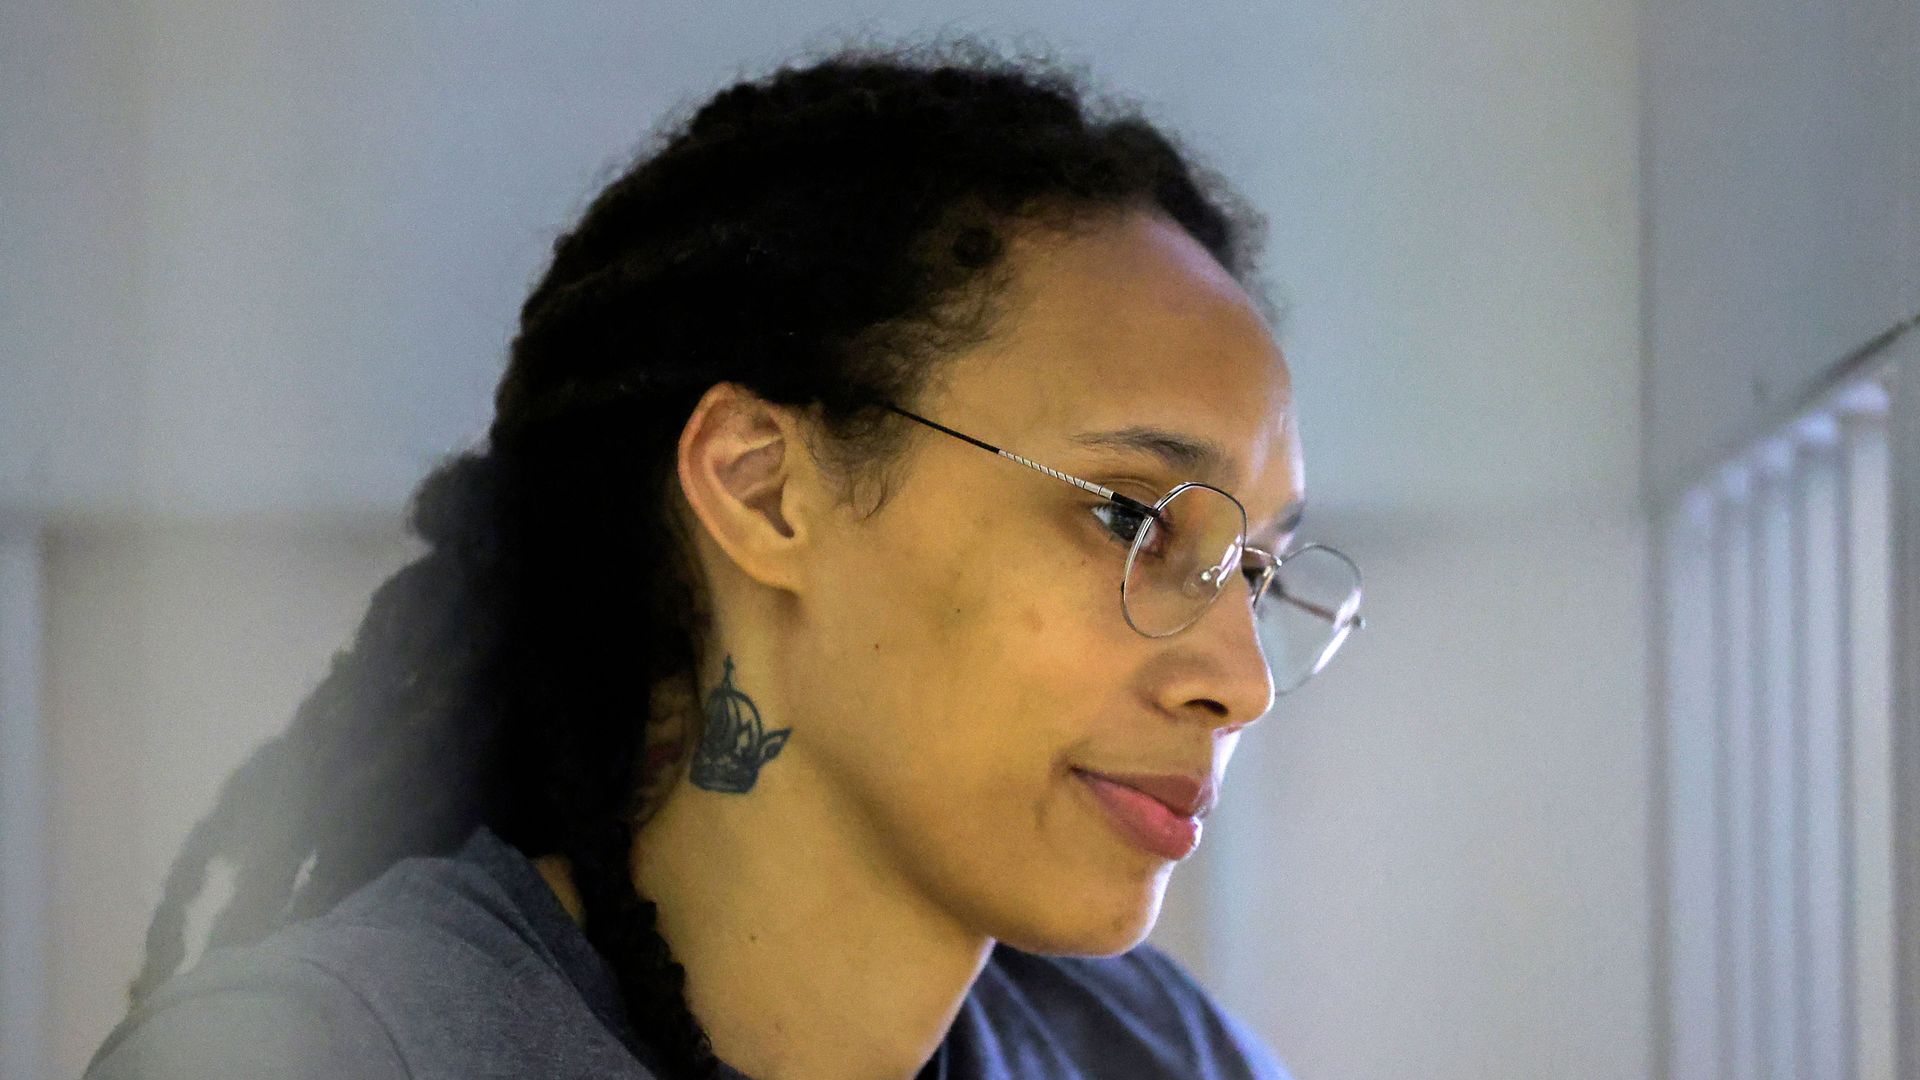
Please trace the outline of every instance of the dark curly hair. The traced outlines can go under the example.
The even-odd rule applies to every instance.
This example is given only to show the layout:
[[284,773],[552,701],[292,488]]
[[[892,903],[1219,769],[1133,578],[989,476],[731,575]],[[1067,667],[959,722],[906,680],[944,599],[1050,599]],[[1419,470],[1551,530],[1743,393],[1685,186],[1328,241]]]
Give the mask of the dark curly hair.
[[193,829],[168,877],[132,994],[136,1002],[183,962],[186,912],[217,857],[235,866],[234,893],[212,922],[209,945],[256,941],[282,924],[322,912],[403,856],[450,851],[482,823],[529,856],[563,856],[579,891],[586,935],[615,971],[634,1028],[669,1077],[715,1076],[716,1056],[683,994],[684,978],[629,870],[634,834],[694,742],[691,715],[660,707],[655,692],[674,687],[689,701],[706,621],[676,480],[676,444],[694,405],[716,382],[734,382],[770,402],[808,410],[844,499],[877,480],[884,505],[887,468],[900,460],[912,430],[885,405],[919,401],[947,356],[992,332],[1006,280],[1003,256],[1014,229],[1066,229],[1131,209],[1167,214],[1248,286],[1259,220],[1132,109],[1096,102],[1059,68],[968,45],[844,53],[727,88],[675,126],[593,200],[524,304],[485,447],[447,460],[414,493],[409,522],[428,549],[377,588],[356,634],[280,735],[261,746],[226,782],[214,810]]

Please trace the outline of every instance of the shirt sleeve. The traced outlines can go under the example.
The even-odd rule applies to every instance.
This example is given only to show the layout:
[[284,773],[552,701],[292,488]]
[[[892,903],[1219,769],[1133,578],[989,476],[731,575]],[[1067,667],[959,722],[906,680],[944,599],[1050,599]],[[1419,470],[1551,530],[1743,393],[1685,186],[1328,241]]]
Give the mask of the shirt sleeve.
[[177,987],[163,987],[150,1002],[137,1009],[105,1041],[85,1074],[85,1080],[320,1080],[406,1080],[410,1074],[385,1026],[349,986],[316,965],[304,964],[295,970],[277,972],[271,977],[232,982],[198,978]]

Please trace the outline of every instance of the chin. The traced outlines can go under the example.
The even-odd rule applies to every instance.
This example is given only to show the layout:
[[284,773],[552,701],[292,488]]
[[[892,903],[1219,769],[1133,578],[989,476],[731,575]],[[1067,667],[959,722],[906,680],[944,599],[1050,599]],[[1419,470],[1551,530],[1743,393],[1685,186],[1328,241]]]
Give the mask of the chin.
[[993,937],[1021,951],[1050,955],[1109,956],[1127,952],[1146,938],[1155,925],[1160,912],[1165,876],[1160,874],[1147,884],[1135,882],[1131,888],[1091,894],[1083,888],[1075,901],[1050,904],[1047,909]]

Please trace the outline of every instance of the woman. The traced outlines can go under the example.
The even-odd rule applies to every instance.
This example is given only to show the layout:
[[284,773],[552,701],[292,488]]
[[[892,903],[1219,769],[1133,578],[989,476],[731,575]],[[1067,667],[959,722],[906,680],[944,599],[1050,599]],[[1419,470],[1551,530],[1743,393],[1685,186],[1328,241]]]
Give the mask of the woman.
[[[411,522],[430,550],[379,588],[356,638],[280,737],[240,768],[181,853],[154,921],[133,1012],[97,1055],[90,1076],[1278,1077],[1272,1054],[1144,938],[1173,866],[1192,850],[1240,731],[1325,660],[1355,622],[1359,580],[1339,555],[1311,547],[1272,573],[1299,520],[1303,481],[1287,371],[1249,282],[1253,225],[1142,119],[1095,113],[1064,77],[986,56],[847,55],[723,91],[595,200],[525,304],[486,446],[444,465],[416,493]],[[185,912],[218,857],[238,868],[205,959],[181,975]]]

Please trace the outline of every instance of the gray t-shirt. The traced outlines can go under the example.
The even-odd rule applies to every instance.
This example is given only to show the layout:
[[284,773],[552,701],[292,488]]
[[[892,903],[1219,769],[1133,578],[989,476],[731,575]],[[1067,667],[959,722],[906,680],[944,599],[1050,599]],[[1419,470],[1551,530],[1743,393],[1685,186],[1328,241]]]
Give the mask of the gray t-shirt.
[[[623,1013],[614,976],[525,856],[483,828],[452,856],[406,859],[320,917],[282,929],[258,945],[213,950],[196,967],[167,981],[108,1037],[87,1072],[88,1080],[271,1080],[537,1078],[654,1080],[652,1051],[637,1039]],[[1286,1072],[1267,1048],[1161,951],[1145,945],[1113,958],[1049,957],[996,945],[938,1051],[921,1074],[922,1080],[1069,1080],[1073,1078],[1286,1080]],[[722,1067],[727,1080],[746,1080],[738,1071]]]

